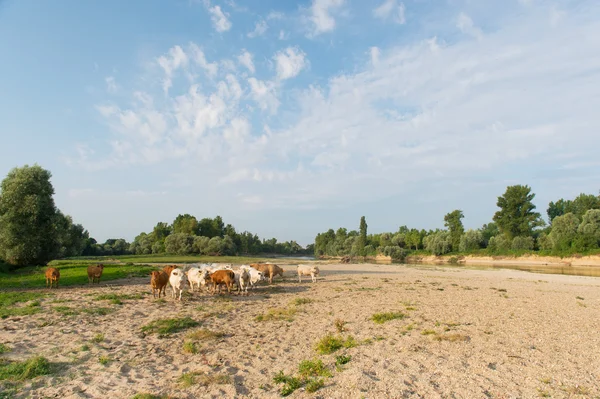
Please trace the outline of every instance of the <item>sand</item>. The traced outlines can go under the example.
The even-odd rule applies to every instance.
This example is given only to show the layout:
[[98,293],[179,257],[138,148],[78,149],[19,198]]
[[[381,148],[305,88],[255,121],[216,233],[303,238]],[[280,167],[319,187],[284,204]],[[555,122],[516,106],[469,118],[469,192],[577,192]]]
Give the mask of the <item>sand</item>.
[[[321,359],[331,370],[332,378],[325,378],[325,386],[313,394],[300,389],[288,396],[294,398],[548,398],[600,397],[600,278],[536,274],[510,270],[472,270],[434,266],[361,265],[322,265],[319,281],[313,284],[307,279],[301,283],[291,277],[294,268],[286,265],[287,280],[259,287],[247,297],[237,295],[214,297],[202,292],[187,296],[181,304],[169,296],[163,304],[150,296],[148,278],[103,283],[99,286],[62,288],[42,302],[43,313],[0,321],[0,341],[14,349],[4,356],[17,361],[37,354],[47,357],[58,370],[55,375],[36,378],[22,386],[16,397],[47,398],[128,398],[143,392],[179,398],[278,398],[280,386],[272,378],[281,369],[287,374],[297,373],[298,364],[305,359]],[[188,316],[202,323],[200,327],[224,336],[199,340],[200,353],[192,354],[182,351],[189,329],[165,338],[141,333],[141,327],[156,319]],[[316,354],[315,343],[327,333],[337,334],[335,320],[346,321],[343,337],[353,336],[359,345],[327,355]],[[116,310],[108,315],[62,315],[51,309],[57,305],[76,308],[107,307]],[[256,317],[272,308],[293,308],[298,309],[292,320],[256,321]],[[93,300],[100,293],[142,293],[143,299],[124,300],[122,306]],[[223,380],[183,387],[180,376],[191,371],[208,377],[224,376]],[[377,324],[370,319],[375,312],[404,312],[407,317]],[[340,368],[335,367],[336,355],[351,355],[351,361]],[[289,304],[298,298],[310,298],[313,302],[295,306]],[[92,342],[97,333],[105,334],[102,342]],[[102,356],[109,360],[105,366],[98,361]]]

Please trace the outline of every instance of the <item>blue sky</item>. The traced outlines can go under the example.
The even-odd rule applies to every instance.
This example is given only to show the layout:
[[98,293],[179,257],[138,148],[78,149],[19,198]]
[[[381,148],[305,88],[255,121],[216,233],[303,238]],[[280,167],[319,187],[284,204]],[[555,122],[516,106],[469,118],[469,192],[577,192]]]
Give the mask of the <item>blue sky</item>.
[[309,244],[318,232],[341,226],[356,229],[361,215],[365,215],[371,232],[394,231],[401,225],[422,228],[442,227],[444,214],[458,208],[464,210],[466,228],[476,228],[491,220],[497,198],[509,184],[529,184],[537,195],[535,202],[543,215],[550,200],[573,197],[582,192],[597,194],[600,187],[600,113],[600,3],[591,1],[353,0],[269,1],[68,1],[44,2],[0,0],[0,135],[0,174],[5,175],[12,167],[36,163],[52,171],[57,205],[102,241],[112,236],[130,239],[161,221],[171,222],[178,213],[191,213],[200,218],[221,215],[226,222],[259,235]]

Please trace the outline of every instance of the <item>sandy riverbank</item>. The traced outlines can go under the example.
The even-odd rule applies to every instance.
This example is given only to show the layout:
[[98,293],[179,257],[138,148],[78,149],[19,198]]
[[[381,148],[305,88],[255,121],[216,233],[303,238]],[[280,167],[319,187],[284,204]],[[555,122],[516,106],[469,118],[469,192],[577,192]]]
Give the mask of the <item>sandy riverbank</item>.
[[[13,349],[3,356],[16,360],[40,354],[59,366],[55,375],[34,380],[20,388],[16,397],[105,398],[130,398],[137,393],[146,392],[178,398],[280,398],[273,376],[281,369],[288,374],[297,372],[298,364],[305,359],[322,359],[332,372],[324,387],[312,394],[298,389],[291,398],[535,398],[547,394],[557,398],[598,397],[600,392],[600,278],[537,274],[508,270],[464,270],[453,268],[362,264],[358,265],[321,265],[322,277],[317,284],[292,279],[256,289],[249,297],[225,296],[219,298],[196,293],[177,304],[168,296],[166,303],[152,299],[147,279],[136,279],[93,287],[66,288],[43,300],[41,314],[0,320],[0,341]],[[141,327],[155,320],[188,316],[202,325],[164,338],[141,333]],[[327,333],[337,334],[335,320],[346,321],[344,337],[352,336],[359,345],[330,355],[317,355],[314,344]],[[220,337],[199,339],[197,355],[183,352],[187,334],[199,328],[224,334]],[[224,384],[182,386],[179,377],[190,372],[222,377]],[[113,311],[104,316],[84,314],[65,316],[52,309],[60,305],[78,309],[102,306]],[[275,308],[297,309],[291,320],[256,321],[256,316]],[[121,306],[93,299],[100,293],[141,294],[141,299],[124,300]],[[406,313],[406,318],[376,325],[370,318],[374,313],[391,311]],[[342,353],[352,356],[350,362],[336,371],[335,358]],[[308,298],[314,302],[291,306],[297,298]],[[105,339],[99,343],[92,340],[101,332]]]

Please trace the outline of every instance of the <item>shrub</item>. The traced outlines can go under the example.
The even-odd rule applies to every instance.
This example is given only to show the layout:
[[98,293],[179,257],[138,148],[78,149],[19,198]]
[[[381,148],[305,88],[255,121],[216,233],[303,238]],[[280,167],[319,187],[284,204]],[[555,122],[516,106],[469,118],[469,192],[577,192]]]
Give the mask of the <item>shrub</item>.
[[451,252],[452,244],[450,232],[446,231],[439,231],[425,237],[423,241],[426,250],[437,256],[445,254]]
[[534,246],[534,241],[533,237],[527,237],[517,236],[519,237],[514,237],[512,243],[511,248],[513,251],[526,250],[533,250]]
[[511,241],[507,239],[503,236],[501,235],[497,235],[499,236],[494,236],[490,238],[488,245],[488,250],[493,253],[496,253],[505,252],[509,250],[511,246]]
[[483,238],[483,234],[478,230],[471,230],[466,231],[461,237],[459,247],[459,252],[465,252],[475,250],[481,248],[483,244],[484,239]]
[[406,315],[400,312],[386,312],[382,313],[378,313],[374,314],[371,318],[374,322],[378,324],[382,324],[388,321],[394,320],[397,319],[402,319],[406,317]]

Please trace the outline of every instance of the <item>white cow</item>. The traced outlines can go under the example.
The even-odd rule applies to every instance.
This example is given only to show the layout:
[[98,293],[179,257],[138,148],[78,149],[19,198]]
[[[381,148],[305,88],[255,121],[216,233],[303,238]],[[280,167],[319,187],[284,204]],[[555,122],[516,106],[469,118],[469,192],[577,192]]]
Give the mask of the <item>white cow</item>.
[[259,271],[248,265],[243,265],[239,267],[241,268],[239,269],[245,269],[249,272],[250,276],[250,285],[251,289],[254,289],[254,287],[257,283],[261,281],[265,281],[266,279],[263,272]]
[[241,268],[238,270],[234,270],[235,281],[239,295],[240,291],[243,294],[248,295],[248,288],[250,284],[251,279],[249,270],[245,268]]
[[177,298],[181,301],[182,294],[184,288],[187,283],[187,279],[185,275],[182,270],[178,269],[174,269],[171,273],[169,278],[169,282],[173,289],[172,296],[173,298]]
[[318,277],[320,271],[317,265],[299,265],[297,266],[297,270],[299,281],[300,283],[301,281],[301,276],[306,276],[310,275],[313,283],[317,281],[317,275]]
[[200,292],[200,285],[205,286],[207,278],[209,278],[209,273],[207,269],[203,270],[199,268],[195,267],[188,270],[187,274],[187,278],[189,282],[190,286],[190,291],[194,293],[194,286],[195,284]]

